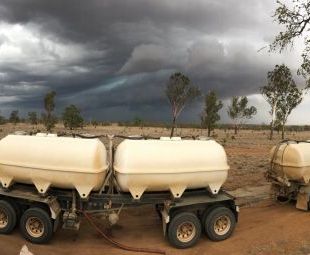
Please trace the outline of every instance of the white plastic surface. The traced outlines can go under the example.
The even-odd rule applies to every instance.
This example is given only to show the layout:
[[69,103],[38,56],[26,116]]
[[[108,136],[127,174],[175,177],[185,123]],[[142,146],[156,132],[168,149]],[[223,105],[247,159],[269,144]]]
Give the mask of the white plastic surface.
[[118,183],[122,190],[131,192],[132,196],[137,199],[146,191],[161,191],[170,190],[174,197],[180,197],[186,189],[203,188],[208,188],[213,194],[217,194],[227,177],[229,167],[227,163],[227,159],[226,154],[222,146],[213,140],[196,140],[166,139],[158,140],[125,140],[118,145],[114,157],[114,169],[116,172],[116,176]]
[[0,180],[3,187],[9,187],[12,183],[17,182],[29,184],[34,184],[40,193],[45,193],[49,187],[55,187],[69,189],[76,188],[81,197],[87,197],[91,190],[96,190],[100,188],[104,180],[108,166],[106,149],[99,139],[86,139],[63,137],[47,136],[32,136],[8,135],[0,141]]
[[285,143],[281,144],[274,157],[274,152],[276,147],[272,148],[270,155],[272,161],[273,158],[273,165],[274,169],[278,174],[278,175],[282,177],[286,177],[288,180],[299,181],[306,183],[309,183],[310,177],[310,143],[301,142],[299,143],[291,143],[287,144]]

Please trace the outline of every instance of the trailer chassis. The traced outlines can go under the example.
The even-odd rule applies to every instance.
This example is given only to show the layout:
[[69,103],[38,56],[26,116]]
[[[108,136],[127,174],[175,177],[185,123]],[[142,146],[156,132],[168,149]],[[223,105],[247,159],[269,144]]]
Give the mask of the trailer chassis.
[[47,211],[53,224],[53,232],[57,230],[59,221],[63,223],[63,228],[78,230],[80,223],[80,219],[83,213],[93,214],[97,213],[105,215],[112,225],[118,221],[118,216],[123,209],[131,207],[136,207],[144,205],[151,205],[155,208],[162,220],[163,230],[164,237],[168,235],[169,240],[175,246],[179,248],[185,248],[190,247],[185,244],[171,241],[169,237],[169,226],[172,220],[177,216],[182,215],[189,216],[196,215],[201,221],[206,220],[207,212],[211,213],[213,209],[228,209],[232,214],[234,218],[229,220],[237,223],[239,208],[235,203],[235,198],[222,189],[216,196],[211,195],[206,189],[190,190],[185,191],[181,198],[176,199],[168,192],[164,192],[144,193],[139,200],[133,199],[130,193],[118,193],[92,192],[87,199],[80,198],[76,191],[71,191],[59,189],[50,189],[48,193],[44,196],[40,195],[32,185],[20,184],[14,184],[9,190],[0,186],[0,199],[7,201],[20,211],[25,211],[30,208],[38,208]]

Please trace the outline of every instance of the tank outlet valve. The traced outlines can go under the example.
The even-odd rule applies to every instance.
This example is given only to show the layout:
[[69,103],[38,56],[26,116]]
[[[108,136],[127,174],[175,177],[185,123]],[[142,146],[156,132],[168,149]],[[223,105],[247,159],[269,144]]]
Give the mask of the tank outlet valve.
[[65,229],[75,230],[79,230],[80,224],[80,220],[78,216],[75,212],[71,212],[67,211],[63,213],[63,221],[64,223],[62,228]]

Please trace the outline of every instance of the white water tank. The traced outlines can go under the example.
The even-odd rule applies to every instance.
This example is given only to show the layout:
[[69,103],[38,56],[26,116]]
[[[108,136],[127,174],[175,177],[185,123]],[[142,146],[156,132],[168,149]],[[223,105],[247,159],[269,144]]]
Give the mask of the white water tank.
[[107,159],[107,154],[104,144],[98,139],[85,139],[66,137],[58,137],[54,135],[40,135],[36,136],[18,135],[8,135],[0,141],[0,180],[3,187],[8,188],[15,182],[35,185],[39,193],[45,194],[49,187],[54,187],[68,189],[76,189],[82,198],[86,198],[92,190],[98,190],[101,186],[105,178],[108,166]]
[[134,199],[139,199],[145,191],[170,191],[174,197],[181,197],[183,192],[187,189],[208,188],[213,195],[218,193],[223,183],[226,181],[229,167],[227,163],[227,157],[223,147],[213,140],[183,140],[179,138],[163,138],[159,140],[125,140],[118,145],[114,157],[114,168],[117,181],[122,191],[127,192],[129,191]]
[[308,184],[310,179],[310,142],[290,142],[286,143],[279,144],[279,147],[273,147],[270,154],[273,170],[279,177],[284,177],[290,180],[294,181],[298,181],[302,183]]

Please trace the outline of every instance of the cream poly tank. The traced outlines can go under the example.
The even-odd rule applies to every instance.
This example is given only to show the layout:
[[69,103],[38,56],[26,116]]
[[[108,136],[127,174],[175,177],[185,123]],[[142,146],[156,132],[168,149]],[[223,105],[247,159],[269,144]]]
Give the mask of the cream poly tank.
[[310,143],[304,142],[297,143],[282,143],[277,147],[273,147],[271,151],[271,160],[274,171],[280,176],[285,177],[289,180],[298,181],[306,184],[309,183],[310,175]]
[[122,191],[127,192],[129,191],[135,199],[139,199],[145,191],[170,191],[174,197],[181,197],[183,192],[187,189],[208,188],[212,194],[217,194],[227,177],[229,167],[227,163],[227,159],[226,154],[222,146],[213,140],[182,140],[179,138],[162,138],[159,140],[125,140],[118,145],[114,157],[114,168],[117,181]]
[[105,178],[108,166],[106,149],[99,139],[85,139],[65,137],[58,137],[54,135],[47,135],[41,134],[37,136],[15,135],[8,135],[0,141],[0,179],[2,186],[8,188],[15,182],[29,184],[34,184],[39,193],[45,194],[49,187],[54,187],[68,189],[76,189],[81,197],[87,197],[92,190],[98,190],[101,186]]

